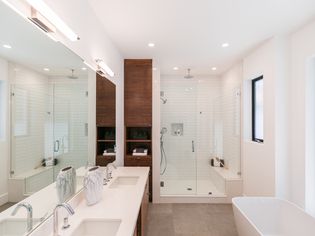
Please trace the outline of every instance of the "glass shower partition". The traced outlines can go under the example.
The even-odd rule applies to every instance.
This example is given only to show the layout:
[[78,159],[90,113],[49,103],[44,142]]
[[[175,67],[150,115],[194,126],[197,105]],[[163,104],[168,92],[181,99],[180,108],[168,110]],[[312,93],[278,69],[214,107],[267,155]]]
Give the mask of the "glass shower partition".
[[[86,165],[88,153],[88,133],[87,129],[88,119],[88,104],[87,81],[82,81],[56,82],[32,84],[13,84],[11,87],[11,147],[10,178],[24,181],[24,188],[21,193],[26,197],[54,182],[60,169],[70,165],[76,168]],[[56,165],[46,162],[47,166],[43,166],[43,161],[49,159],[58,161]]]
[[57,161],[57,164],[54,169],[55,177],[59,173],[60,169],[64,168],[68,166],[73,166],[75,169],[86,165],[88,152],[87,154],[88,133],[87,129],[88,119],[88,104],[87,83],[80,82],[78,83],[57,83],[53,84],[53,92],[54,96],[53,109],[53,138],[54,136],[53,145],[53,153],[54,157]]
[[196,87],[194,82],[190,80],[180,81],[163,81],[163,88],[162,95],[168,100],[161,100],[161,115],[164,119],[161,119],[161,128],[166,131],[162,138],[164,152],[163,154],[163,160],[161,163],[161,195],[189,195],[196,194],[197,189],[196,154],[197,147],[196,138]]
[[181,76],[161,76],[160,108],[161,112],[161,157],[160,190],[161,196],[178,196],[182,195],[199,196],[225,196],[226,192],[226,182],[227,178],[240,179],[240,123],[241,105],[240,84],[223,83],[220,78],[211,78],[203,79],[197,78],[185,79]]

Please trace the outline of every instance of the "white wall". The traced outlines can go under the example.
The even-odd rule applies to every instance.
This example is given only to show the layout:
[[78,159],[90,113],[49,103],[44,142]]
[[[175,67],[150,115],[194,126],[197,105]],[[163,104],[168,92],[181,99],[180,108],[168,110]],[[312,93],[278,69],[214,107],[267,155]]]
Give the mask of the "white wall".
[[241,171],[241,133],[241,95],[243,72],[243,63],[237,63],[231,68],[221,76],[222,97],[222,101],[223,129],[223,156],[225,160],[228,160],[228,164],[229,168],[232,172],[236,174]]
[[[310,153],[307,145],[306,144],[314,146],[315,141],[307,139],[309,138],[306,131],[312,127],[306,126],[308,111],[313,109],[309,106],[313,104],[306,99],[308,93],[307,88],[313,83],[311,83],[315,78],[313,77],[308,77],[307,72],[307,65],[310,59],[315,56],[315,21],[313,21],[292,35],[290,44],[291,50],[291,68],[290,73],[291,73],[290,108],[290,137],[291,137],[290,141],[291,167],[290,173],[291,177],[291,199],[302,207],[306,205],[306,168],[305,168],[308,163],[306,157],[308,157]],[[315,209],[313,209],[311,213],[315,214]],[[315,180],[313,180],[313,186],[315,185]],[[311,158],[315,158],[313,154]]]
[[[247,56],[245,58],[243,64],[244,92],[244,109],[243,116],[244,138],[242,143],[243,157],[243,166],[244,190],[244,194],[250,196],[260,195],[265,196],[275,196],[275,190],[275,118],[274,114],[275,110],[275,102],[274,85],[275,77],[274,70],[275,46],[274,40],[269,40]],[[264,143],[258,143],[251,141],[251,90],[250,88],[251,80],[262,75],[264,76]]]
[[[290,38],[286,35],[281,35],[268,40],[257,48],[244,59],[243,72],[244,81],[243,88],[243,121],[244,135],[242,147],[243,161],[244,195],[253,196],[275,196],[288,199],[290,198],[290,168],[289,145],[289,119],[293,116],[289,114],[289,82],[290,84],[289,69],[290,64],[289,57],[290,50],[288,42]],[[262,75],[264,76],[264,143],[256,143],[251,140],[251,80]]]
[[[124,111],[123,107],[124,97],[124,82],[123,59],[120,53],[111,41],[103,26],[97,18],[94,12],[88,3],[88,1],[82,1],[70,0],[66,1],[44,0],[80,37],[80,40],[76,42],[71,42],[67,39],[61,40],[64,44],[80,56],[85,61],[92,65],[95,65],[95,59],[103,59],[115,73],[115,78],[109,78],[116,86],[116,143],[117,147],[116,164],[123,165],[123,155],[124,143],[123,139],[124,131]],[[95,153],[95,137],[91,135],[89,139],[89,153]],[[89,92],[89,96],[95,96],[96,91],[94,90],[95,78],[91,76],[92,79]],[[90,112],[95,112],[95,109],[91,108],[96,104],[91,99],[89,106],[91,109]],[[89,122],[95,124],[95,119],[91,116]],[[89,130],[91,134],[95,133],[95,130],[91,130],[91,126]],[[96,157],[90,157],[94,162]]]
[[8,104],[9,98],[8,87],[9,89],[8,68],[8,62],[0,58],[0,80],[2,84],[0,92],[0,114],[1,118],[0,119],[3,123],[0,127],[4,129],[0,138],[0,206],[8,201],[8,184],[7,184],[9,165],[9,126],[9,108]]

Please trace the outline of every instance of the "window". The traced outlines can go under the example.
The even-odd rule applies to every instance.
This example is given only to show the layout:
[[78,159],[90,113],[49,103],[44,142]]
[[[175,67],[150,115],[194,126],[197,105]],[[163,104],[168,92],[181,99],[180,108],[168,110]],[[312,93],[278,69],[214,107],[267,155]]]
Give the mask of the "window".
[[263,136],[263,76],[262,76],[252,80],[252,139],[253,141],[262,143],[264,141]]

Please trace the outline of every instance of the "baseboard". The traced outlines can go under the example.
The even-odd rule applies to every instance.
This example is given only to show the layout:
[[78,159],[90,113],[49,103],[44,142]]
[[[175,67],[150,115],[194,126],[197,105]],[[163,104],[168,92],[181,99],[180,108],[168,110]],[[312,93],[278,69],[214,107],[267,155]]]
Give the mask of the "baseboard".
[[0,206],[1,206],[8,202],[8,193],[3,193],[5,194],[1,194],[0,197]]

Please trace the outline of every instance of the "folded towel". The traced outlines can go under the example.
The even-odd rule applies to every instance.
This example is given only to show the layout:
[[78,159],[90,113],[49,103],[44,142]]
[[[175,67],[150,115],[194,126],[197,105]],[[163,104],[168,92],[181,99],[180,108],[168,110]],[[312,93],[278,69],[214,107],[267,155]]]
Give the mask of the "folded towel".
[[105,153],[104,151],[103,156],[115,156],[115,153]]
[[71,166],[69,167],[63,168],[59,173],[56,180],[56,186],[59,203],[63,203],[76,193],[76,186],[77,188],[76,181],[76,170],[72,167]]
[[86,202],[88,206],[93,205],[97,203],[102,200],[103,184],[103,173],[99,167],[94,167],[90,169],[89,169],[86,174],[84,178],[83,184],[84,186],[84,190]]
[[149,154],[145,153],[134,153],[131,155],[136,156],[147,156]]
[[105,150],[104,153],[115,153],[115,149],[113,148],[109,148]]
[[147,153],[148,151],[148,149],[142,148],[135,148],[133,151],[133,153]]

